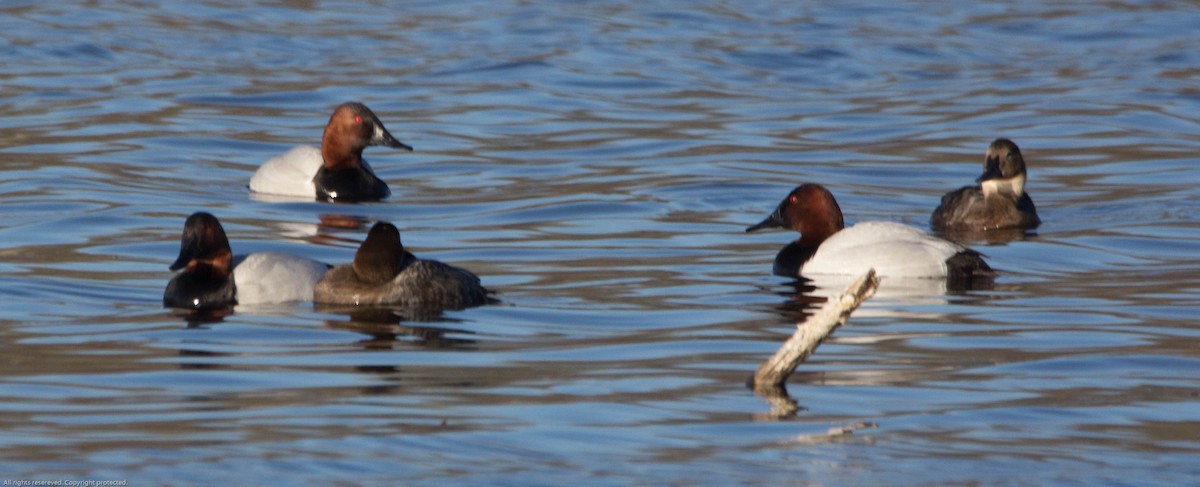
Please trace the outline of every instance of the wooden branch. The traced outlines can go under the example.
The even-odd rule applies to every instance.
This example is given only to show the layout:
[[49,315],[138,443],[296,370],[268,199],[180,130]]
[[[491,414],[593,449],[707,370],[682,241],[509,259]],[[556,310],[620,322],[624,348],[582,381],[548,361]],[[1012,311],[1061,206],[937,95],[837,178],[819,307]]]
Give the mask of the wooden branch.
[[784,383],[797,366],[801,363],[837,328],[846,322],[852,312],[864,301],[874,293],[879,281],[872,269],[852,283],[839,297],[831,297],[822,308],[802,323],[798,324],[795,332],[770,359],[760,365],[754,377],[753,382],[756,392],[769,396],[778,394]]

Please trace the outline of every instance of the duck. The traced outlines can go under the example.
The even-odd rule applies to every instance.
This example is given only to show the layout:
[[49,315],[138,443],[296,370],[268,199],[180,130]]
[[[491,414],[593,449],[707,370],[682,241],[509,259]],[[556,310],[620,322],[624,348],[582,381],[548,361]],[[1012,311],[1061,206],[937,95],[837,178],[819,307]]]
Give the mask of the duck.
[[216,217],[206,212],[195,212],[186,219],[182,235],[179,256],[169,267],[171,271],[179,271],[168,283],[163,296],[164,307],[208,310],[213,309],[230,308],[236,305],[260,305],[312,300],[314,286],[331,266],[318,261],[280,252],[262,252],[239,256],[234,256],[222,225]]
[[322,304],[376,305],[392,305],[417,309],[459,309],[487,304],[490,292],[481,285],[480,278],[468,270],[431,260],[418,258],[403,247],[397,227],[388,222],[376,222],[369,231],[367,236],[356,252],[353,263],[335,266],[318,282],[314,290],[314,302]]
[[859,276],[873,267],[880,278],[946,278],[954,282],[969,282],[971,278],[989,276],[994,273],[980,253],[953,242],[927,234],[923,230],[896,222],[876,221],[861,222],[849,227],[845,226],[842,212],[832,193],[819,183],[805,183],[793,189],[769,216],[759,223],[746,228],[747,233],[769,228],[783,228],[800,232],[800,238],[784,247],[776,256],[772,272],[780,276],[809,278],[822,275]]
[[253,193],[288,197],[299,197],[330,202],[359,202],[378,201],[390,196],[390,190],[385,182],[378,178],[361,154],[367,146],[383,146],[413,151],[412,147],[396,139],[368,107],[358,102],[346,102],[335,109],[324,130],[320,148],[309,146],[298,146],[264,163],[250,179],[249,188]]
[[931,216],[930,225],[935,231],[964,230],[979,231],[1003,229],[1033,229],[1040,225],[1041,221],[1031,198],[1024,188],[1027,177],[1026,164],[1018,146],[1008,138],[997,138],[989,146],[985,157],[983,174],[976,179],[977,185],[963,187],[945,194]]

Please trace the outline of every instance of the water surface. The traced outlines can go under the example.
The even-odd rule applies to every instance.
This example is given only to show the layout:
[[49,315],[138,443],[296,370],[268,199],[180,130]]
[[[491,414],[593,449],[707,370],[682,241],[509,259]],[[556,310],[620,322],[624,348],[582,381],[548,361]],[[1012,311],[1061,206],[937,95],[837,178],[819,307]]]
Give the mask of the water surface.
[[[138,484],[330,482],[560,484],[798,484],[1182,485],[1200,482],[1200,331],[1200,198],[1195,170],[1200,161],[1200,59],[1195,50],[1200,8],[1174,3],[1019,2],[807,5],[790,2],[722,2],[699,5],[653,2],[436,2],[393,5],[326,2],[117,4],[18,2],[0,8],[0,325],[0,469],[8,479],[128,480]],[[1001,273],[992,288],[879,294],[790,378],[788,393],[800,410],[782,417],[743,383],[778,345],[814,295],[769,274],[774,255],[794,234],[743,234],[800,182],[820,182],[834,191],[849,221],[888,220],[924,227],[941,194],[976,178],[988,143],[1002,135],[1022,146],[1043,225],[1030,236],[973,243]],[[160,305],[185,216],[201,209],[221,217],[236,252],[287,251],[334,263],[348,262],[371,221],[392,220],[415,253],[470,268],[504,303],[414,319],[294,304],[239,310],[219,322],[193,323]],[[245,186],[257,165],[297,144],[316,144],[332,106],[348,99],[366,102],[414,153],[375,148],[365,154],[394,192],[385,202],[352,206],[252,199]]]

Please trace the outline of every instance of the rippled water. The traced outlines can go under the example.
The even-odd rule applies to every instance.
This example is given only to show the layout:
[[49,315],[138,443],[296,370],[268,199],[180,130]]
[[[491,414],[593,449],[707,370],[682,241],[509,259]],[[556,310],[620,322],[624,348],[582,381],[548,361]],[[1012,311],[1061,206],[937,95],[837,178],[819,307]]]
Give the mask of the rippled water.
[[[5,2],[0,11],[0,410],[0,472],[8,479],[130,480],[130,484],[327,482],[561,484],[795,484],[1179,485],[1200,483],[1200,225],[1200,109],[1200,9],[1187,2],[949,2],[808,4],[795,2],[430,2],[399,5],[287,1],[247,7],[235,2]],[[940,195],[977,177],[986,145],[998,135],[1016,139],[1030,164],[1030,190],[1044,221],[1034,236],[975,244],[1002,273],[993,288],[946,295],[936,290],[880,293],[791,377],[788,390],[800,412],[781,418],[743,383],[785,337],[810,296],[769,272],[775,252],[793,235],[743,234],[799,182],[823,182],[837,195],[849,221],[880,219],[924,226]],[[336,223],[390,220],[417,253],[473,269],[504,302],[415,322],[299,304],[240,310],[217,323],[191,323],[160,305],[185,216],[202,209],[223,219],[236,252],[282,250],[337,263],[350,261],[366,227]],[[366,156],[394,191],[386,202],[353,206],[253,200],[245,186],[256,165],[298,143],[316,143],[331,107],[347,99],[366,102],[415,153],[370,149]]]

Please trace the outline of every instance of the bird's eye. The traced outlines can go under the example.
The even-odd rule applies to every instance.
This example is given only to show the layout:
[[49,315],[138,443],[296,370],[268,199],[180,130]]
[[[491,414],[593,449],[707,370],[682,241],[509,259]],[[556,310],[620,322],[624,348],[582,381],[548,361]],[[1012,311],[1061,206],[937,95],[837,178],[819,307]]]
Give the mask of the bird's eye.
[[797,198],[795,195],[791,195],[790,197],[789,195],[789,202],[793,204],[797,202]]
[[356,123],[361,123],[362,121],[362,120],[361,116],[357,116],[357,114],[354,118],[354,119]]

